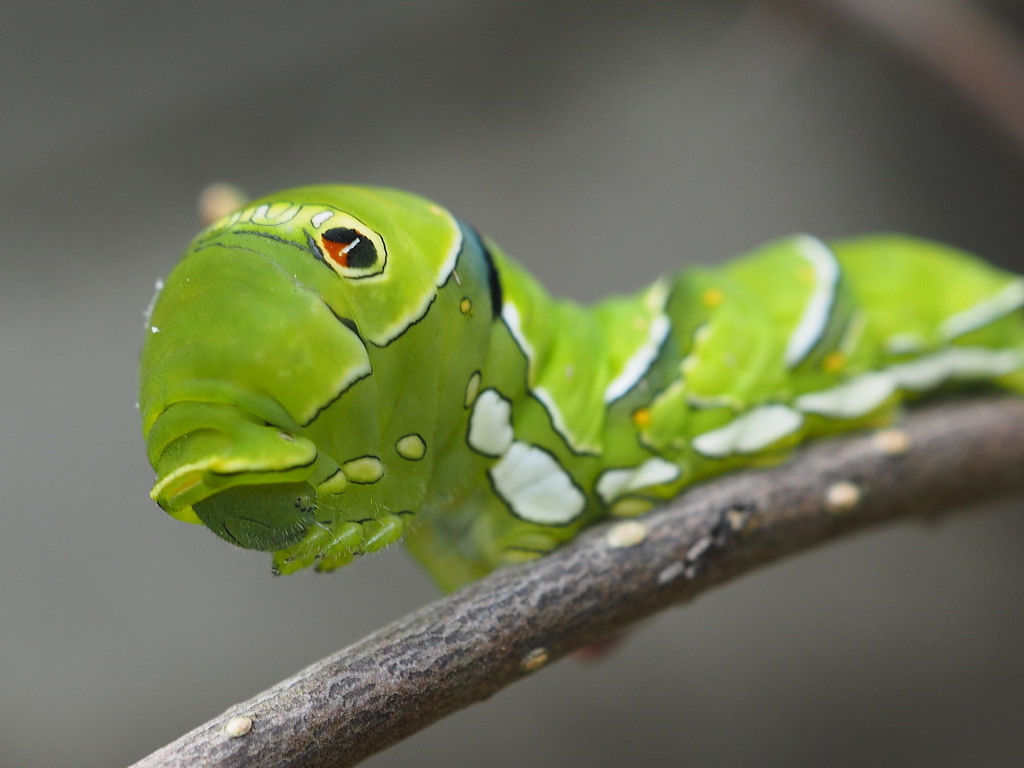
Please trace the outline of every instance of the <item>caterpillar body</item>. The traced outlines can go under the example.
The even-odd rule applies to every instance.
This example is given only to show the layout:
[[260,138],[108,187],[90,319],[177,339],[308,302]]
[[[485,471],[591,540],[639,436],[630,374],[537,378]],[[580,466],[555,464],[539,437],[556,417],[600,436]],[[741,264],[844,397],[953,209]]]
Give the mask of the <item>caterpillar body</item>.
[[703,478],[744,466],[778,462],[805,439],[890,422],[901,401],[938,388],[981,382],[1024,392],[1024,280],[946,246],[902,236],[877,236],[826,243],[805,234],[777,241],[722,267],[689,270],[630,296],[610,298],[589,307],[554,298],[492,242],[442,208],[414,195],[384,188],[321,186],[290,190],[254,202],[201,231],[164,283],[149,311],[140,369],[140,406],[148,454],[157,475],[151,497],[175,518],[203,524],[237,546],[273,552],[276,571],[330,570],[401,539],[444,589],[452,589],[505,563],[541,556],[604,516],[637,516]]

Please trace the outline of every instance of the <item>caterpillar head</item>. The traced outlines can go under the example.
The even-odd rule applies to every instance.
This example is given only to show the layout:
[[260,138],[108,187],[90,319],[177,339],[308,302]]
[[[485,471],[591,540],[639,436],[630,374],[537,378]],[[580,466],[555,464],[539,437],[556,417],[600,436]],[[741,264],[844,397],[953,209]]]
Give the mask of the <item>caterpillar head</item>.
[[[380,413],[398,396],[383,352],[425,317],[455,267],[463,244],[463,227],[444,209],[412,195],[388,189],[332,186],[295,189],[254,202],[200,232],[160,289],[149,312],[140,368],[140,407],[149,457],[158,474],[151,495],[163,509],[179,519],[205,523],[219,535],[243,547],[279,552],[279,567],[297,559],[331,568],[355,553],[397,538],[402,530],[393,513],[401,499],[366,496],[360,514],[335,501],[347,485],[384,473],[388,463],[378,457],[390,436]],[[323,560],[333,546],[336,560]]]

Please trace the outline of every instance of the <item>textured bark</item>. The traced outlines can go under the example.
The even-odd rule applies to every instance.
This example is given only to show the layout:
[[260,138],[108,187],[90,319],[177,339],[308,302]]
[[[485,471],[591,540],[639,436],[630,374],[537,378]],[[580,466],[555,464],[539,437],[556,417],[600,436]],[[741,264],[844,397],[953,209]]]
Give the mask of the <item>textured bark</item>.
[[562,549],[534,563],[504,569],[422,609],[310,667],[196,729],[135,765],[169,768],[258,765],[263,768],[349,766],[567,654],[665,608],[693,599],[708,589],[765,564],[863,528],[891,520],[945,512],[1024,491],[1024,400],[994,397],[941,403],[911,413],[897,429],[816,442],[779,468],[741,472],[698,486],[666,507],[638,520],[595,527]]

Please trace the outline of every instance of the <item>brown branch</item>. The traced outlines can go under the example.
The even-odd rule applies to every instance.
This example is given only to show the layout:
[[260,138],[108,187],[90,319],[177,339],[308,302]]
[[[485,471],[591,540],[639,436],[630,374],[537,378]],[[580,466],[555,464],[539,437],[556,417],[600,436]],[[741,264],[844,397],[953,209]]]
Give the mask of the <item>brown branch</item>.
[[680,603],[762,565],[863,528],[896,519],[932,514],[1024,491],[1024,400],[993,397],[942,403],[912,412],[898,430],[818,441],[779,468],[735,474],[701,486],[643,520],[599,526],[553,554],[527,565],[504,569],[426,607],[310,667],[196,729],[135,765],[162,768],[250,766],[307,768],[351,766],[454,711],[481,700],[548,663],[658,611]]

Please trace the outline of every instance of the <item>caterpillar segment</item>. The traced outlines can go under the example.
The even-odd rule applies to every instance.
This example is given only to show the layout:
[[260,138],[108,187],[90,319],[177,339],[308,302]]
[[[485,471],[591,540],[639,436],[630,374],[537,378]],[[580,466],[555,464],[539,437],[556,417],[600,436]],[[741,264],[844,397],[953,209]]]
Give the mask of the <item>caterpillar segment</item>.
[[544,555],[602,517],[639,515],[701,480],[740,467],[776,463],[806,439],[892,422],[902,402],[938,390],[980,383],[1024,390],[1024,280],[947,246],[895,234],[826,242],[803,234],[776,241],[721,267],[688,270],[628,296],[613,297],[589,307],[555,298],[494,244],[435,204],[407,193],[372,187],[319,186],[291,190],[256,201],[203,229],[159,290],[149,313],[140,369],[140,406],[149,457],[157,475],[151,497],[173,517],[204,525],[239,547],[272,552],[276,571],[331,570],[402,539],[443,589],[453,589],[503,564]]

